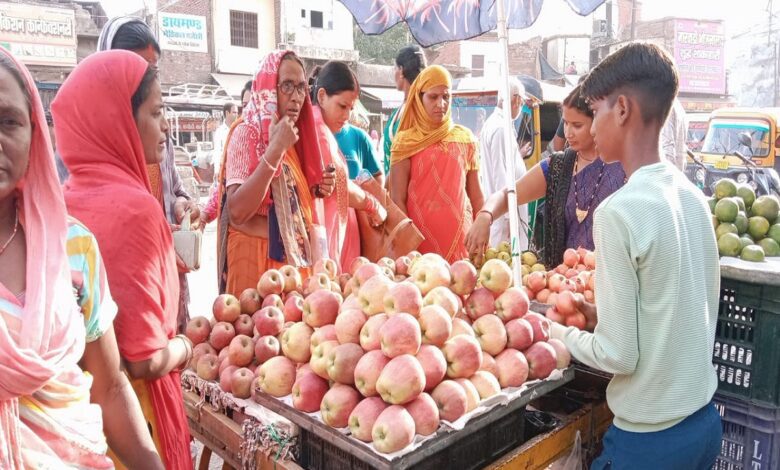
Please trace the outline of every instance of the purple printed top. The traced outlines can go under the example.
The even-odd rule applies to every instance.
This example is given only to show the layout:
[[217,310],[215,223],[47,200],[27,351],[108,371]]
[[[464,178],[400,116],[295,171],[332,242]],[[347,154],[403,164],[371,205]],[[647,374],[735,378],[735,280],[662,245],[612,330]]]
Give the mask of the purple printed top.
[[[580,171],[577,175],[573,176],[569,189],[565,210],[566,236],[566,245],[569,249],[582,247],[589,250],[595,250],[592,231],[594,213],[597,206],[605,199],[624,185],[625,181],[625,174],[620,163],[605,164],[600,158]],[[577,219],[575,199],[575,178],[578,191],[578,202],[580,210],[588,210],[588,214],[581,224]],[[596,189],[602,168],[605,169],[600,184]],[[591,196],[597,188],[596,194],[589,206]]]

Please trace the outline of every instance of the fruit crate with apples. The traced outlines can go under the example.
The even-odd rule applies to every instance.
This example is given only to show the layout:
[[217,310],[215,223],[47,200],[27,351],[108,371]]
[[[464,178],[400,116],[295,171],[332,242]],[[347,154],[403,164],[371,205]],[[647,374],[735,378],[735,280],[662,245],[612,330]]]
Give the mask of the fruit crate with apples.
[[713,363],[717,373],[719,393],[752,402],[759,405],[775,407],[780,406],[780,350],[777,346],[777,339],[780,335],[780,286],[765,284],[757,284],[728,278],[724,276],[721,281],[721,293],[713,356]]
[[298,446],[298,465],[311,470],[373,469],[386,470],[401,470],[413,468],[417,470],[450,468],[469,469],[483,468],[524,442],[525,408],[528,403],[560,387],[574,378],[574,367],[563,370],[562,379],[541,381],[531,385],[518,397],[505,405],[498,405],[485,413],[471,419],[462,430],[448,432],[440,430],[436,436],[423,442],[418,448],[397,458],[390,460],[370,447],[306,414],[287,405],[283,402],[262,392],[256,394],[254,398],[260,405],[288,419],[299,427]]
[[747,469],[766,470],[780,468],[780,409],[763,407],[717,394],[714,398],[714,402],[721,416],[723,431],[721,451],[712,469],[717,470]]

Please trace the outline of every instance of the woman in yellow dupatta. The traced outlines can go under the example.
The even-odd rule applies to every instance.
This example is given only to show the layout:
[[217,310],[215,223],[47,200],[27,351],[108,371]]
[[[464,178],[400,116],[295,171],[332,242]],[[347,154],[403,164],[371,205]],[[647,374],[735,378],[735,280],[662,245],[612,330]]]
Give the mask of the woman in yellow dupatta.
[[412,85],[391,152],[391,168],[389,177],[391,198],[409,216],[425,237],[419,249],[423,253],[432,252],[440,255],[450,262],[469,257],[465,246],[465,237],[473,220],[474,208],[481,208],[484,198],[479,181],[478,141],[469,129],[452,123],[450,108],[451,77],[445,69],[439,66],[430,66],[423,70]]
[[315,198],[330,197],[335,185],[333,172],[325,171],[318,143],[312,106],[308,96],[308,86],[303,66],[295,54],[289,51],[277,51],[268,55],[262,62],[253,84],[252,95],[240,122],[234,124],[228,137],[225,160],[220,178],[218,264],[220,291],[238,296],[245,288],[254,288],[264,271],[287,265],[297,266],[305,277],[315,260],[310,231],[312,225],[321,223],[314,204]]

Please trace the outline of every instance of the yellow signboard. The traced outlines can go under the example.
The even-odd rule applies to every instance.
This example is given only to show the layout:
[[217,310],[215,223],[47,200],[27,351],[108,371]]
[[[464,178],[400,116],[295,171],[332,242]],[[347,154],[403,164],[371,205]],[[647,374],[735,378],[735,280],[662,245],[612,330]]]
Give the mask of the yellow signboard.
[[25,64],[36,65],[73,66],[77,61],[77,38],[75,28],[75,15],[73,9],[60,8],[35,5],[28,5],[16,3],[0,3],[0,45],[7,49]]

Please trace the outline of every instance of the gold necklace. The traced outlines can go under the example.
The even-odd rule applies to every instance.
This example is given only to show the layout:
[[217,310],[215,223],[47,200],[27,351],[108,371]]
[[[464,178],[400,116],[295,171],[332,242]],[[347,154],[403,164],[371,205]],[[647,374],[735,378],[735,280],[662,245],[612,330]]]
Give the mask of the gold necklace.
[[16,234],[17,234],[18,228],[19,216],[18,218],[19,212],[17,208],[15,216],[15,221],[13,231],[11,235],[5,243],[0,248],[0,255],[2,255],[6,249],[14,239]]

